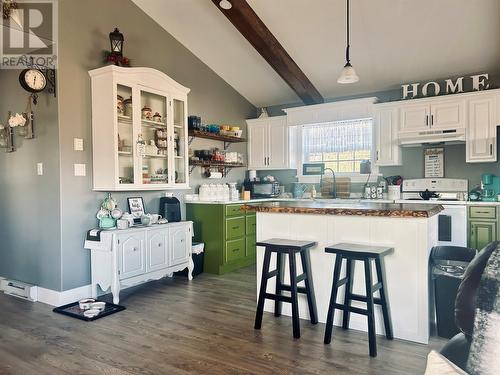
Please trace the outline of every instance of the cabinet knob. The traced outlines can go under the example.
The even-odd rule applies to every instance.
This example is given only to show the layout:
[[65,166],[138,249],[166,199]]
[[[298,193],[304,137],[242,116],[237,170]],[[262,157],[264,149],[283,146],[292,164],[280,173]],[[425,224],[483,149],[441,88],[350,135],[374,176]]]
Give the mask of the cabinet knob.
[[134,252],[138,250],[137,249],[135,246],[133,249]]
[[161,247],[161,243],[158,243],[158,247]]

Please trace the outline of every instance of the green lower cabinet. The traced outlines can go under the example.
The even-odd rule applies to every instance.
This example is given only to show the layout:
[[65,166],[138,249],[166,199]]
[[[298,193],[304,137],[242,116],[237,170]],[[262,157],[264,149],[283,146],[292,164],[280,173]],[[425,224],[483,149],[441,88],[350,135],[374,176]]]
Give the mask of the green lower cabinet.
[[241,210],[241,204],[210,204],[186,203],[186,219],[194,222],[194,241],[205,243],[204,272],[216,274],[223,274],[255,263],[256,253],[256,218],[255,213],[247,213]]
[[480,250],[490,243],[500,239],[499,235],[500,235],[497,211],[500,207],[490,206],[471,206],[469,209],[469,221],[468,225],[469,229],[469,237],[468,246],[474,249]]
[[254,257],[255,259],[256,253],[256,238],[255,234],[246,237],[246,256]]
[[240,259],[245,257],[245,247],[246,243],[244,238],[234,240],[226,242],[225,252],[226,254],[226,262],[229,262]]
[[497,238],[497,223],[495,222],[469,221],[469,247],[479,250],[483,249],[486,245],[496,240]]

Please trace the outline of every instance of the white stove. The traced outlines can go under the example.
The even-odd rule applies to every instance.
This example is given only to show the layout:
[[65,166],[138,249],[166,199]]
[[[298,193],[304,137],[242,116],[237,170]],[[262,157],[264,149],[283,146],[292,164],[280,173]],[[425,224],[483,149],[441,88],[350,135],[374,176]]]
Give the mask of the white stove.
[[[458,179],[436,178],[434,179],[428,178],[422,179],[409,179],[403,181],[402,192],[402,200],[421,200],[454,201],[467,201],[468,185],[468,180],[464,179]],[[426,192],[430,194],[434,196],[428,200],[424,198]]]
[[403,181],[402,192],[402,199],[395,202],[409,204],[413,203],[424,204],[441,204],[445,209],[438,214],[438,245],[467,246],[467,208],[468,180],[462,179],[432,178],[425,178],[423,179],[409,179]]

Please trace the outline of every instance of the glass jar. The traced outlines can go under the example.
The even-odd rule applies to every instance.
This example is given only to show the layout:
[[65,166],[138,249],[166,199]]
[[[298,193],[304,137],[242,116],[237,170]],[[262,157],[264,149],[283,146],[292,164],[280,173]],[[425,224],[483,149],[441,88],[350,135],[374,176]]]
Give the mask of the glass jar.
[[28,132],[26,124],[25,126],[17,126],[17,135],[23,137],[27,136]]
[[0,130],[0,148],[6,148],[8,144],[7,139],[7,129],[5,128],[1,129]]

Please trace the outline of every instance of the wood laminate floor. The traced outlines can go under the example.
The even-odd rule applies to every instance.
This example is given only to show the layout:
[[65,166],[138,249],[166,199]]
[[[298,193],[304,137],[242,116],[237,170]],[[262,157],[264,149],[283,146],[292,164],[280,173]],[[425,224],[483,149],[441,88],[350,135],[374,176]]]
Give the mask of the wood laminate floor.
[[0,294],[0,374],[234,374],[423,374],[427,355],[431,348],[439,348],[443,342],[434,340],[429,347],[397,340],[390,341],[378,336],[378,358],[368,357],[367,337],[365,333],[349,330],[335,329],[331,346],[323,345],[324,324],[313,326],[306,321],[301,321],[302,338],[296,341],[292,337],[291,318],[284,316],[277,318],[270,314],[265,314],[261,332],[253,329],[256,296],[254,266],[223,276],[202,274],[190,282],[183,278],[166,279],[122,292],[122,304],[128,308],[123,312],[89,323],[52,313],[52,307],[39,303],[33,303]]

